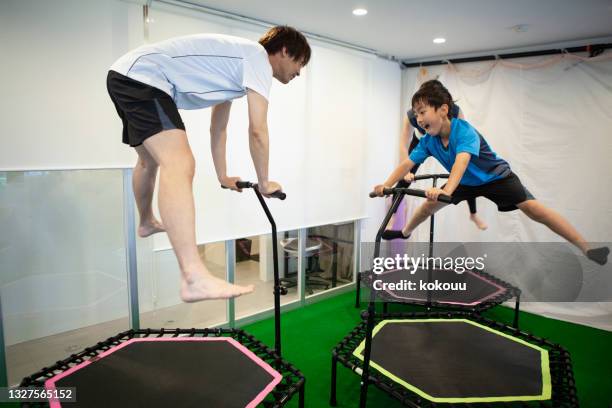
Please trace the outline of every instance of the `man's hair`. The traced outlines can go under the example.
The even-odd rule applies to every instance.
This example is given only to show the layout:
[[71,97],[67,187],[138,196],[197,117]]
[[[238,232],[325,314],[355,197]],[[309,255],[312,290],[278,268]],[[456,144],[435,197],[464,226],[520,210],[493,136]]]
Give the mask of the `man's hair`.
[[284,46],[289,54],[295,61],[302,61],[304,66],[308,63],[311,55],[311,49],[304,35],[292,27],[286,26],[275,26],[269,30],[259,39],[259,43],[264,47],[269,55],[274,54],[281,51]]
[[438,80],[435,79],[424,82],[416,93],[413,95],[411,103],[412,107],[419,103],[424,103],[437,109],[441,107],[444,103],[448,106],[448,117],[451,118],[454,104],[453,98],[447,88]]

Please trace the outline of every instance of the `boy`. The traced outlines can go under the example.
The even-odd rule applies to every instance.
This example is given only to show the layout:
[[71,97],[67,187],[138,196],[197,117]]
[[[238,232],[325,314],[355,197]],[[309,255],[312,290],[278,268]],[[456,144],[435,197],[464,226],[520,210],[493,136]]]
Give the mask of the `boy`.
[[[178,260],[181,271],[181,299],[186,302],[234,297],[251,292],[254,287],[233,285],[215,277],[208,271],[198,254],[195,237],[195,215],[192,185],[195,163],[178,109],[199,109],[212,106],[210,134],[213,160],[218,179],[222,186],[239,191],[235,184],[240,178],[226,175],[226,132],[232,100],[246,95],[248,104],[250,150],[257,175],[260,192],[267,196],[282,189],[280,185],[268,179],[268,162],[269,152],[267,119],[268,99],[273,77],[285,84],[289,83],[309,61],[311,52],[308,42],[300,32],[288,26],[277,26],[269,30],[258,42],[225,35],[203,34],[174,38],[159,43],[142,46],[123,56],[111,66],[107,80],[109,94],[123,123],[123,143],[135,148],[138,158],[133,177],[133,187],[140,218],[138,233],[142,238],[161,231],[166,231]],[[158,167],[160,169],[159,208],[163,224],[154,218],[151,205]]]
[[427,132],[407,159],[402,162],[392,173],[383,185],[376,185],[374,190],[380,197],[384,188],[391,187],[405,176],[417,164],[421,164],[428,156],[434,156],[450,173],[447,183],[441,188],[430,188],[426,190],[427,201],[419,207],[401,232],[403,238],[407,238],[417,226],[445,205],[436,200],[440,194],[451,196],[453,204],[479,196],[483,196],[496,203],[500,211],[512,211],[518,208],[532,219],[545,225],[580,249],[588,258],[601,265],[606,264],[609,251],[607,247],[590,249],[584,239],[568,221],[555,211],[542,205],[521,183],[518,177],[512,172],[508,163],[493,152],[484,138],[467,121],[460,119],[451,119],[449,114],[453,108],[453,100],[448,90],[436,79],[424,83],[412,97],[412,106],[417,117],[418,125]]
[[[400,137],[400,161],[402,162],[407,159],[409,154],[416,148],[420,139],[417,136],[417,131],[422,138],[427,132],[418,125],[415,113],[411,107],[408,111],[403,123],[402,130]],[[475,198],[467,199],[471,221],[481,230],[486,230],[488,226],[484,220],[477,214],[476,202]],[[420,166],[417,163],[403,179],[398,182],[397,188],[408,188],[415,178],[415,174]],[[403,232],[400,230],[386,229],[382,235],[382,239],[388,240],[403,239]],[[450,119],[455,118],[466,119],[458,105],[453,104],[453,108],[450,111]],[[389,224],[393,226],[394,222],[392,218]]]

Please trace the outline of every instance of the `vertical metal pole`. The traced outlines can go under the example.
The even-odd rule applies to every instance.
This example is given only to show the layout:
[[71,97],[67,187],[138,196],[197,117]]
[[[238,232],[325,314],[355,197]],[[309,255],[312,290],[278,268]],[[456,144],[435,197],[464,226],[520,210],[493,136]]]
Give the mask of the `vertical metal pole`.
[[274,309],[275,331],[275,348],[276,354],[280,357],[282,357],[281,348],[281,318],[280,301],[281,289],[278,262],[278,250],[277,246],[278,242],[276,224],[270,211],[263,197],[256,187],[253,189],[270,223],[272,232],[273,265],[274,273]]
[[298,252],[297,269],[298,277],[297,277],[299,297],[301,305],[305,305],[306,279],[306,258],[305,254],[306,250],[307,232],[307,228],[303,228],[298,230]]
[[515,293],[516,300],[515,304],[514,313],[513,327],[517,329],[519,329],[519,319],[520,299],[521,293],[518,289]]
[[126,260],[128,287],[128,299],[130,328],[136,330],[140,329],[139,312],[137,266],[136,238],[135,231],[136,226],[135,217],[135,208],[133,196],[132,181],[133,169],[123,169],[124,231],[126,255]]
[[2,300],[0,296],[0,387],[8,387],[8,374],[6,364],[6,354],[3,324]]
[[360,308],[361,284],[361,256],[361,220],[354,220],[354,243],[355,247],[353,253],[353,281],[356,287],[356,294],[355,307]]
[[[225,240],[225,251],[226,271],[227,281],[232,284],[235,283],[235,269],[236,263],[235,244],[236,246],[235,240]],[[231,329],[235,327],[235,298],[230,298],[227,302],[227,307],[226,312],[227,314],[228,324]]]
[[359,272],[361,267],[361,220],[354,220],[354,228],[353,241],[354,245],[353,258],[353,281],[356,281],[357,272]]
[[[435,216],[433,213],[430,217],[430,222],[429,245],[429,255],[430,261],[433,257],[434,249],[434,234],[435,220]],[[430,290],[427,290],[427,296],[426,307],[428,311],[430,310],[432,301],[432,295]],[[433,272],[432,268],[428,266],[428,283],[432,281],[432,276]],[[434,176],[432,180],[432,187],[437,187],[437,177]]]
[[337,285],[338,265],[339,261],[338,234],[338,224],[334,223],[333,226],[333,231],[332,254],[332,267],[331,265],[332,273],[332,288],[335,288]]

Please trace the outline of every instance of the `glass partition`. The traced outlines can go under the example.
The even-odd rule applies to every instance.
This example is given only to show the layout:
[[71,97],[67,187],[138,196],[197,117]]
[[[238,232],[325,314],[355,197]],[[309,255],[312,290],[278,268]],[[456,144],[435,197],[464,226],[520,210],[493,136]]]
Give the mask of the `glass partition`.
[[[180,284],[180,269],[173,249],[152,251],[152,238],[138,239],[138,246],[139,270],[138,274],[139,284],[140,324],[142,328],[201,328],[217,326],[227,323],[227,300],[212,300],[194,303],[183,303],[179,296]],[[225,242],[216,242],[197,246],[200,256],[206,266],[212,274],[222,279],[226,280]],[[150,262],[142,262],[145,258],[150,258]]]
[[352,283],[354,272],[354,251],[356,247],[354,241],[354,222],[337,223],[308,228],[306,250],[305,255],[307,259],[306,266],[306,283],[305,287],[307,296],[330,289]]
[[[254,293],[236,299],[236,319],[247,317],[273,308],[274,304],[273,290],[274,286],[273,277],[273,259],[272,238],[271,234],[236,239],[236,257],[235,282],[240,285],[254,284],[255,288]],[[281,306],[299,300],[299,294],[297,290],[297,251],[295,257],[286,250],[285,246],[290,244],[297,245],[297,230],[286,232],[278,232],[278,238],[279,274],[282,280],[282,284],[288,288],[288,293],[281,296]]]
[[88,346],[128,328],[126,255],[124,242],[123,211],[123,170],[72,170],[68,171],[50,171],[0,172],[0,286],[9,384],[16,384],[25,376]]

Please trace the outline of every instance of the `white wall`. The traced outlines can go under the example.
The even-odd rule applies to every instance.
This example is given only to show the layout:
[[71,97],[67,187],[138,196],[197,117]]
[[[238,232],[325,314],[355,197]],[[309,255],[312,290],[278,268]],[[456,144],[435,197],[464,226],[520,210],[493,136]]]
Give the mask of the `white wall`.
[[140,5],[110,0],[93,1],[65,0],[56,1],[10,0],[0,2],[0,30],[3,39],[0,43],[1,56],[0,75],[4,97],[0,103],[0,109],[3,115],[0,125],[0,169],[9,170],[71,168],[103,168],[125,165],[133,162],[133,153],[128,149],[119,148],[121,126],[106,92],[105,80],[108,67],[117,57],[139,43],[138,38],[142,30]]

